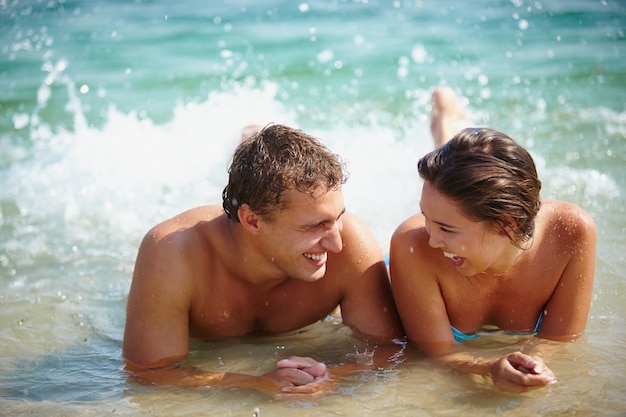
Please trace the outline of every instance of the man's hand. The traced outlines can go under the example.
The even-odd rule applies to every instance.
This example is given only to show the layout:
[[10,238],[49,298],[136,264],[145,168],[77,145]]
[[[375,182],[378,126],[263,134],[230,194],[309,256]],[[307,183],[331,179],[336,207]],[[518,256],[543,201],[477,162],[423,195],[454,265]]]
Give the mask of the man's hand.
[[543,362],[540,357],[534,357],[518,352],[514,352],[494,361],[490,367],[490,371],[494,384],[499,389],[503,391],[516,392],[520,393],[550,385],[555,384],[557,380],[554,374]]
[[277,364],[278,369],[271,372],[266,375],[284,387],[289,387],[300,386],[314,383],[328,378],[326,367],[323,363],[318,362],[311,358],[305,357],[292,356],[286,359],[280,360]]
[[[277,364],[279,370],[284,369],[296,369],[306,373],[311,376],[313,380],[327,378],[328,376],[325,364],[318,362],[311,358],[307,357],[292,356],[286,359],[280,360]],[[304,385],[295,383],[292,385]]]
[[311,358],[294,356],[281,360],[277,363],[278,369],[265,375],[282,386],[279,393],[273,396],[278,399],[288,399],[298,397],[315,397],[329,392],[333,390],[335,385],[330,379],[325,365]]

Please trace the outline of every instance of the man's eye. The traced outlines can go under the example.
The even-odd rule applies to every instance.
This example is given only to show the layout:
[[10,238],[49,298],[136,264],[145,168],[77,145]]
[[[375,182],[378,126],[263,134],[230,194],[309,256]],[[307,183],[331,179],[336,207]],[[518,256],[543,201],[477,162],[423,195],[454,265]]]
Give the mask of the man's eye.
[[323,226],[324,228],[325,223],[320,223],[322,224],[313,225],[305,227],[305,230],[308,231],[315,231],[320,230]]

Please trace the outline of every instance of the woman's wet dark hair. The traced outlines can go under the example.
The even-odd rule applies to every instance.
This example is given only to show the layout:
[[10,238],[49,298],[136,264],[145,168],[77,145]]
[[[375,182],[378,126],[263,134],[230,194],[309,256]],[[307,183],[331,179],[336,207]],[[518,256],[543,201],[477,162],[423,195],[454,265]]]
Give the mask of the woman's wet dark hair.
[[[466,128],[457,133],[450,141],[421,158],[418,163],[418,171],[420,176],[442,194],[456,202],[467,217],[476,221],[486,221],[492,224],[496,230],[506,233],[513,244],[519,247],[533,236],[536,216],[540,208],[540,196],[541,183],[538,177],[535,164],[529,152],[504,133],[488,128]],[[514,219],[514,225],[509,220]]]
[[311,193],[322,187],[328,190],[338,189],[347,179],[345,165],[338,155],[332,153],[318,140],[296,129],[282,125],[270,125],[241,142],[235,151],[228,171],[229,181],[222,194],[223,207],[230,220],[239,221],[237,211],[242,204],[248,204],[255,213],[270,218],[273,211],[287,208],[284,193],[291,189]]

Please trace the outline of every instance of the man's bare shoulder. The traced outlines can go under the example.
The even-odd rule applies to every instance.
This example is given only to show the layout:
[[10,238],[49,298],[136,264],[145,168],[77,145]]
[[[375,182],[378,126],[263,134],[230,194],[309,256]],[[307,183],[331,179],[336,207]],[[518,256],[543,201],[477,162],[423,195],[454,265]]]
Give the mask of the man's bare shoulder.
[[347,212],[342,216],[342,226],[341,237],[343,247],[341,251],[337,253],[328,252],[329,260],[327,267],[326,276],[332,278],[324,280],[325,283],[347,284],[351,281],[351,277],[360,276],[367,270],[373,266],[380,263],[384,265],[384,257],[381,248],[373,235],[366,222],[354,214]]
[[344,247],[340,254],[344,253],[346,255],[350,253],[354,250],[376,251],[380,249],[371,231],[366,222],[353,213],[346,212],[342,217],[343,228],[341,234]]
[[342,235],[369,231],[368,227],[364,220],[363,220],[355,214],[351,212],[346,211],[341,218],[342,219],[343,227]]
[[211,254],[215,248],[214,242],[220,242],[221,224],[228,221],[222,208],[218,206],[202,206],[181,213],[153,227],[145,236],[140,246],[135,269],[135,277],[145,275],[154,279],[162,272],[170,276],[182,277],[195,275],[202,267],[201,263],[211,258]]
[[158,224],[151,229],[147,236],[152,236],[156,239],[162,238],[175,232],[179,232],[196,228],[202,225],[215,220],[225,215],[223,207],[215,205],[209,205],[192,208],[176,215]]

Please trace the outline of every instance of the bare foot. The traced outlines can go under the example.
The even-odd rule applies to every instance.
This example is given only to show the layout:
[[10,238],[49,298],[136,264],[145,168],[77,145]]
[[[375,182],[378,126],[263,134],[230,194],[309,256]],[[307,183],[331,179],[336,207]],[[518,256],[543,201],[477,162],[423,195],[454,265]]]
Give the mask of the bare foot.
[[241,140],[243,141],[247,139],[259,131],[263,129],[263,126],[256,124],[249,124],[242,129]]
[[431,132],[434,142],[436,148],[444,144],[456,134],[461,129],[470,125],[467,115],[465,107],[451,88],[443,86],[434,89],[432,95],[431,126]]

